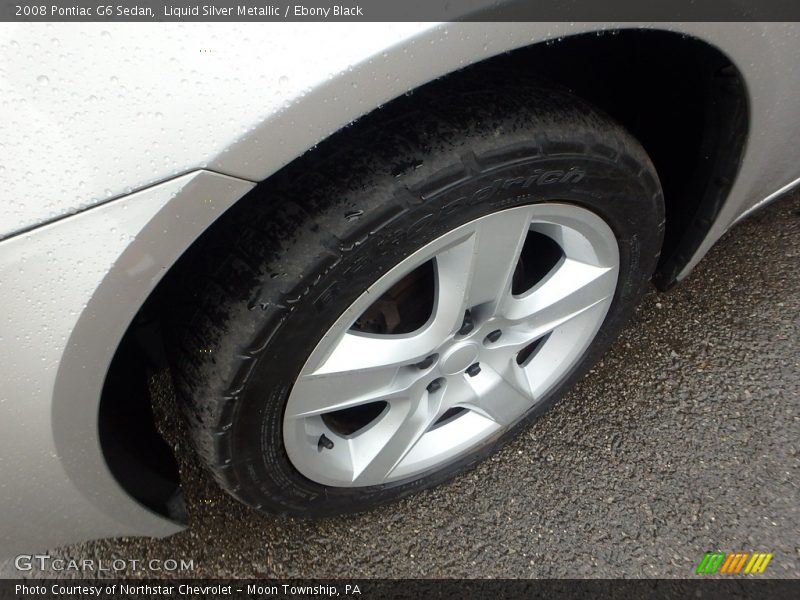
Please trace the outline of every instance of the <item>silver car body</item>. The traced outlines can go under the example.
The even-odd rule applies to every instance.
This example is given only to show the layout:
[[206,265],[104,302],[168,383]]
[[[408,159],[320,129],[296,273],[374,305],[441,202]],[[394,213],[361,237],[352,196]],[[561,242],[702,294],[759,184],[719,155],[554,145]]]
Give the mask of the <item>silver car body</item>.
[[98,437],[98,410],[104,379],[112,356],[134,315],[168,268],[205,228],[260,181],[354,119],[424,83],[470,64],[509,50],[587,32],[639,27],[674,31],[699,38],[720,49],[739,68],[747,88],[750,119],[746,149],[733,187],[701,245],[678,277],[685,277],[713,244],[739,218],[790,188],[800,177],[800,70],[795,68],[800,51],[800,25],[775,23],[403,23],[213,24],[44,24],[0,25],[0,149],[0,177],[3,193],[0,214],[0,407],[0,556],[94,538],[136,535],[165,536],[183,527],[137,503],[120,485],[107,467]]

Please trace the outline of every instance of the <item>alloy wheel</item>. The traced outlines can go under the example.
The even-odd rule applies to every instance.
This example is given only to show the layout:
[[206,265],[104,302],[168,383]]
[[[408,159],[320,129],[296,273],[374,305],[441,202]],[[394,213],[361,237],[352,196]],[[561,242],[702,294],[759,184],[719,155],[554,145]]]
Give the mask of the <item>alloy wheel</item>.
[[574,205],[552,202],[512,208],[489,214],[450,231],[414,253],[383,275],[345,311],[312,351],[292,389],[285,409],[283,429],[285,449],[294,467],[307,478],[324,485],[342,487],[376,486],[412,478],[454,460],[515,424],[569,373],[593,340],[614,298],[619,270],[618,245],[612,229],[593,212]]

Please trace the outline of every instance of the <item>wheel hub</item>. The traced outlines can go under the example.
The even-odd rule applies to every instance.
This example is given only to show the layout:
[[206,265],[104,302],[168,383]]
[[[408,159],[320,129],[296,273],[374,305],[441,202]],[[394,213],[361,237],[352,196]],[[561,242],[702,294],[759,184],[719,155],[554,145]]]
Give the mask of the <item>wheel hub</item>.
[[479,348],[477,344],[470,342],[451,342],[448,349],[444,350],[441,354],[442,358],[439,364],[439,369],[443,375],[456,375],[454,374],[465,372],[468,367],[477,361],[479,354]]

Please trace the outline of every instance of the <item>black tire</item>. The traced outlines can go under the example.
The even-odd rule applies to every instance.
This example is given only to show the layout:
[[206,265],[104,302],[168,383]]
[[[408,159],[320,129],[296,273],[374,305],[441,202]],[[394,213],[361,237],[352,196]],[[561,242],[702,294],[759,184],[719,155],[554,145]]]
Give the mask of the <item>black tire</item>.
[[[662,195],[655,170],[640,144],[624,129],[582,101],[563,92],[541,87],[521,87],[486,81],[400,100],[305,155],[253,191],[202,238],[183,263],[186,297],[180,302],[173,350],[176,385],[199,454],[221,486],[244,503],[271,513],[322,516],[361,511],[440,483],[476,464],[534,421],[595,363],[619,332],[655,270],[663,236],[664,214]],[[620,276],[613,303],[596,338],[577,365],[546,398],[513,427],[457,461],[413,480],[365,488],[333,488],[306,479],[293,467],[282,445],[282,417],[287,397],[305,360],[326,330],[367,287],[404,257],[447,231],[493,211],[552,199],[581,205],[602,217],[616,234],[620,253]],[[507,183],[521,179],[532,182],[526,188]]]

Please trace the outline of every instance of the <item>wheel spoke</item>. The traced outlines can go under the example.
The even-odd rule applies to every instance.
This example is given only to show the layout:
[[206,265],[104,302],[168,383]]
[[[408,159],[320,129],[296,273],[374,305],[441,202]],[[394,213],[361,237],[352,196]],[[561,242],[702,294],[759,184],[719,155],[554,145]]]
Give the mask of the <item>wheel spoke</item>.
[[512,277],[529,229],[529,215],[525,210],[500,213],[476,223],[471,235],[459,243],[438,254],[436,258],[438,289],[438,296],[447,298],[447,302],[456,306],[449,309],[447,314],[455,314],[457,318],[456,330],[465,310],[488,305],[484,310],[485,315],[493,314],[495,307],[503,297],[510,293]]
[[517,386],[517,382],[512,382],[488,365],[484,365],[480,374],[474,377],[465,376],[458,378],[456,385],[460,388],[467,386],[471,392],[458,391],[461,396],[469,395],[470,399],[460,401],[455,405],[472,410],[504,427],[511,424],[534,405],[534,399],[527,393],[523,393]]
[[[580,312],[557,327],[553,334],[547,336],[538,350],[527,361],[524,368],[514,369],[515,374],[524,379],[534,397],[540,397],[557,382],[560,374],[564,372],[579,358],[600,325],[601,320],[607,309],[607,302],[599,302]],[[580,339],[584,339],[584,343],[576,343]]]
[[444,334],[439,332],[440,325],[433,320],[419,331],[408,334],[398,335],[363,334],[346,331],[313,373],[317,375],[332,373],[339,373],[380,368],[397,367],[420,361],[430,354]]
[[414,383],[415,378],[403,377],[396,367],[389,367],[319,375],[315,374],[299,376],[292,391],[293,402],[286,408],[286,418],[307,417],[331,412],[382,400],[388,401],[407,394],[409,387]]
[[438,413],[441,395],[423,393],[420,398],[392,404],[387,414],[374,426],[364,433],[350,440],[354,471],[354,483],[364,485],[382,483],[392,472],[426,432]]
[[513,324],[520,324],[530,333],[530,338],[534,339],[543,335],[595,305],[614,296],[617,278],[616,267],[601,267],[567,258],[549,277],[525,296],[508,300],[502,311],[505,317]]

